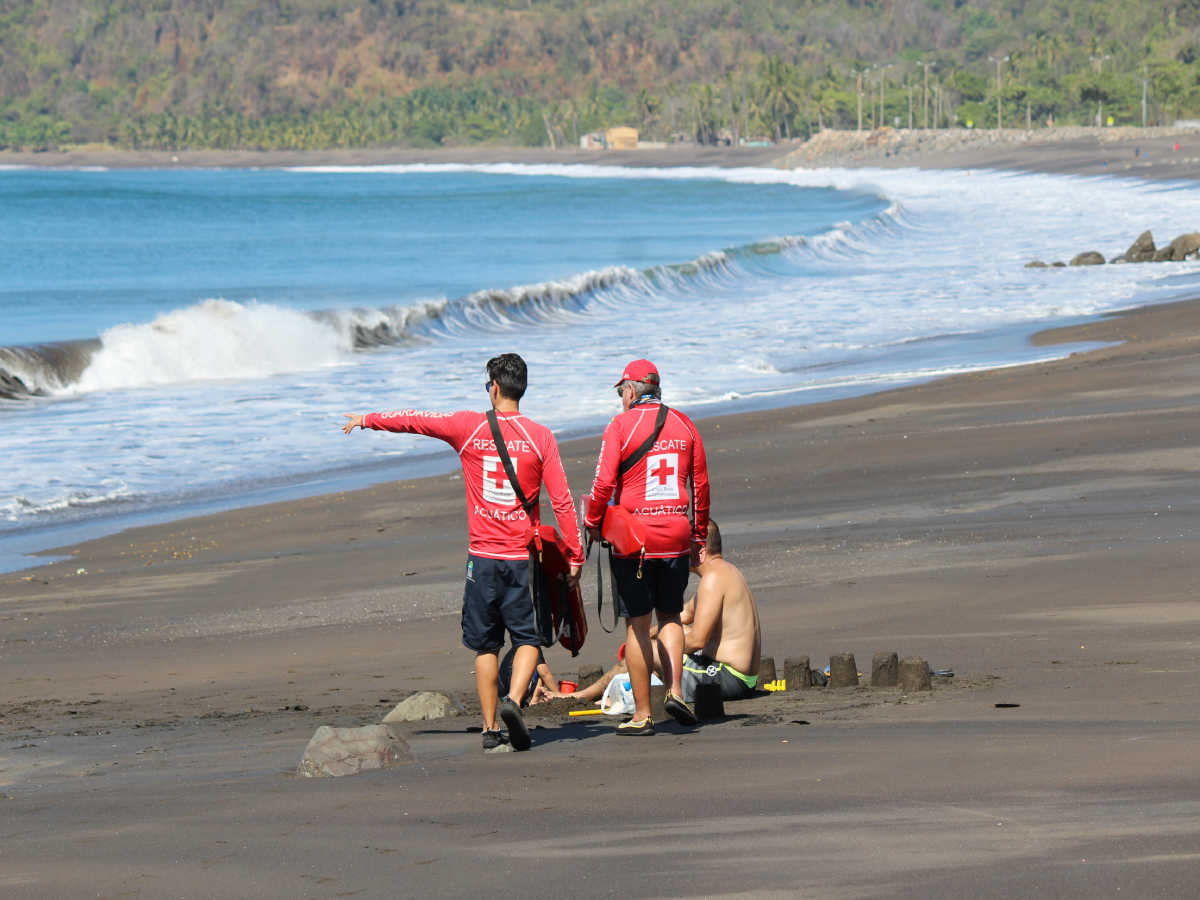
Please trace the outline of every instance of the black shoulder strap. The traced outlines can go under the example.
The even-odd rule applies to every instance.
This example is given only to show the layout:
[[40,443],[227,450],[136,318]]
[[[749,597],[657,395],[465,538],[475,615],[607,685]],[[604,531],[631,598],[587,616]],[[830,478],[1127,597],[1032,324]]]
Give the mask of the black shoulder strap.
[[[611,628],[605,625],[602,614],[603,600],[603,568],[601,560],[601,555],[598,551],[597,560],[597,618],[603,630],[607,633],[613,633],[616,629],[619,619],[619,613],[615,585],[615,577],[611,582],[613,614],[613,624]],[[609,566],[611,570],[612,558],[611,549],[609,549]]]
[[498,420],[494,408],[487,411],[487,417],[498,455],[517,499],[527,514],[531,515],[536,505],[536,501],[531,501],[526,498],[517,479],[516,473],[499,428]]
[[665,423],[669,408],[660,403],[660,407],[657,416],[653,432],[634,452],[631,456],[620,462],[618,469],[618,478],[626,473],[646,455],[657,440]]

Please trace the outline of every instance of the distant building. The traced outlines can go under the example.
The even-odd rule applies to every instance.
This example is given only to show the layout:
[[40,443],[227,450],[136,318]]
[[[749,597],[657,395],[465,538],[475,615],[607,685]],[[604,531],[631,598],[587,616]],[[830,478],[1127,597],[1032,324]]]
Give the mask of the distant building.
[[600,132],[592,132],[584,134],[580,138],[580,147],[583,149],[594,150],[607,149],[604,134]]
[[638,143],[638,130],[631,127],[623,126],[609,128],[605,133],[605,140],[609,149],[618,150],[628,150],[637,149]]

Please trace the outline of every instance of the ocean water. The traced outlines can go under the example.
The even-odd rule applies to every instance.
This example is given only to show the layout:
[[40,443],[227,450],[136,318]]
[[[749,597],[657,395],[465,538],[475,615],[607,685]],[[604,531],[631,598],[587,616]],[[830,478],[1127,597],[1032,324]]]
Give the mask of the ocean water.
[[628,169],[588,166],[422,166],[236,171],[0,171],[0,569],[30,564],[21,553],[143,520],[420,474],[446,467],[451,458],[441,443],[408,436],[341,433],[342,413],[397,408],[482,408],[485,359],[511,349],[530,362],[530,388],[522,408],[564,436],[598,432],[618,407],[611,386],[626,360],[647,355],[661,368],[666,401],[696,415],[827,399],[974,369],[1052,358],[1078,348],[1032,348],[1027,336],[1039,328],[1119,308],[1200,294],[1196,263],[1037,270],[1023,268],[1029,258],[1066,259],[1087,248],[1113,256],[1149,227],[1160,241],[1199,227],[1200,189],[1195,184],[987,172],[898,170]]

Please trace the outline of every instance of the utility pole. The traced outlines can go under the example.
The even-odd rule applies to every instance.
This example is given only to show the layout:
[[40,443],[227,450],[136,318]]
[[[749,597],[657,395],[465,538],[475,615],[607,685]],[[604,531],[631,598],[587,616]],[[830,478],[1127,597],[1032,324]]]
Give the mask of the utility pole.
[[886,70],[891,68],[893,64],[889,64],[882,67],[881,73],[880,94],[880,122],[881,126],[885,125],[884,93],[886,81]]
[[[1112,57],[1108,54],[1104,54],[1099,56],[1091,56],[1090,59],[1098,75],[1102,75],[1104,61]],[[1102,103],[1102,99],[1098,101],[1096,117],[1096,126],[1101,127],[1103,123]],[[1100,89],[1098,85],[1098,94]]]
[[863,97],[862,84],[863,69],[856,69],[857,79],[857,131],[862,132],[862,101]]
[[929,70],[931,66],[936,66],[936,62],[920,61],[917,63],[922,66],[924,70],[923,101],[923,127],[927,129],[930,127],[929,94],[930,96],[929,79]]
[[1001,74],[1001,67],[1003,63],[1009,60],[1010,56],[1006,55],[1002,57],[991,57],[990,55],[988,59],[996,63],[996,81],[997,103],[997,130],[1000,130],[1002,126],[1001,115],[1001,91],[1002,87]]
[[1142,127],[1145,128],[1147,123],[1147,68],[1144,63],[1143,67],[1142,90],[1141,106],[1142,116]]

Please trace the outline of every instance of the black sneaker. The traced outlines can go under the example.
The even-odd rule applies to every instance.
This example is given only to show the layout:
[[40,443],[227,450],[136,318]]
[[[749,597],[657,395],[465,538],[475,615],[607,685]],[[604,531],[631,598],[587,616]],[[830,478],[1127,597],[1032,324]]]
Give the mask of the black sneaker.
[[482,732],[482,748],[484,753],[501,752],[510,752],[511,748],[508,739],[501,731],[497,730],[489,731],[486,730]]
[[511,698],[506,696],[499,702],[499,712],[501,717],[508,729],[509,739],[514,750],[525,751],[529,749],[531,745],[530,736],[519,707]]

